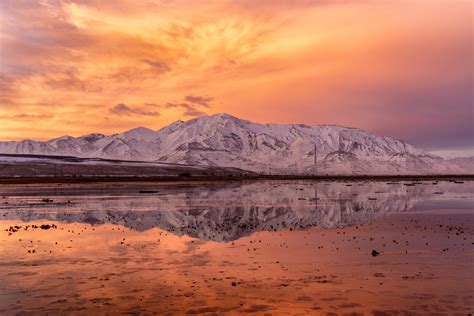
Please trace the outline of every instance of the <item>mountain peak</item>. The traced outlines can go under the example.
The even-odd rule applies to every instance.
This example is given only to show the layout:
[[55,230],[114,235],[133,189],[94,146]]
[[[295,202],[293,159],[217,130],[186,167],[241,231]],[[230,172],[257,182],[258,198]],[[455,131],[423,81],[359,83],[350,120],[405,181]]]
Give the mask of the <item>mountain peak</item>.
[[141,126],[137,126],[139,127],[136,127],[125,132],[125,133],[129,132],[146,133],[150,132],[154,132],[154,131],[148,128]]
[[68,135],[64,135],[64,136],[59,137],[49,140],[51,142],[61,141],[63,140],[67,141],[75,138],[73,137]]
[[239,119],[238,118],[227,113],[218,113],[208,116],[211,117],[226,119],[234,119],[241,120]]
[[140,126],[138,127],[137,127],[127,131],[120,134],[121,135],[126,138],[142,139],[146,139],[155,138],[158,136],[156,131],[150,129],[145,127]]

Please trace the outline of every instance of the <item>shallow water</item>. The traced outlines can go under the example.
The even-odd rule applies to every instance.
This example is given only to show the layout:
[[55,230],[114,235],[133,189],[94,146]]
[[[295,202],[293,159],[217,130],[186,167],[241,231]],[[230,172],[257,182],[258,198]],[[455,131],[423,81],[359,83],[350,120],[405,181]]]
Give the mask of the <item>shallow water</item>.
[[[278,181],[232,182],[157,184],[115,183],[111,184],[11,185],[0,186],[0,286],[0,314],[20,312],[53,313],[80,311],[84,314],[110,312],[191,314],[196,313],[322,314],[333,313],[344,315],[353,313],[398,315],[409,314],[466,314],[472,312],[473,300],[474,182],[459,183],[430,181],[421,183]],[[381,254],[372,257],[372,249]]]

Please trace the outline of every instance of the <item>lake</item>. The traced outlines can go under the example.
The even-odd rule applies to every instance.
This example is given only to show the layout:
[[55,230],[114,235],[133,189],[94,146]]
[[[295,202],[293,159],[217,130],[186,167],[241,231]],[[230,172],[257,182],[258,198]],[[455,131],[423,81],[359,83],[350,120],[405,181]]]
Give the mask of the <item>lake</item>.
[[36,314],[78,313],[187,314],[217,314],[256,313],[260,314],[385,315],[433,314],[446,315],[473,313],[474,181],[298,181],[268,180],[264,181],[231,181],[160,183],[29,184],[0,185],[0,315],[22,312]]

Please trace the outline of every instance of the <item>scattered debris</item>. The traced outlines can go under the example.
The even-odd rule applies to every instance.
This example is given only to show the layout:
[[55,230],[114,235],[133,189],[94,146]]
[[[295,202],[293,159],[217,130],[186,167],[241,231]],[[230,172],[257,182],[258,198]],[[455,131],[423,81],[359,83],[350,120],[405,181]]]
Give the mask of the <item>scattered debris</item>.
[[379,256],[377,255],[381,255],[379,254],[381,253],[376,250],[372,250],[371,255],[374,257]]

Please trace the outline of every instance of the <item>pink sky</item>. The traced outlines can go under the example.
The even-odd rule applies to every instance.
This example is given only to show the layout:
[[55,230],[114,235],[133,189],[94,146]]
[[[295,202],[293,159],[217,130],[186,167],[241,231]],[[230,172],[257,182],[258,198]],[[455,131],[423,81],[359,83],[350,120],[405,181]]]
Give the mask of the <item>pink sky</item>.
[[46,139],[66,134],[76,136],[92,132],[113,133],[140,126],[157,129],[178,119],[188,119],[198,115],[225,112],[257,122],[335,124],[357,127],[406,141],[429,150],[471,152],[474,147],[472,78],[473,68],[472,24],[472,1],[431,0],[393,1],[360,0],[280,1],[157,1],[44,0],[40,1],[7,0],[0,2],[0,140],[13,140],[26,138]]

